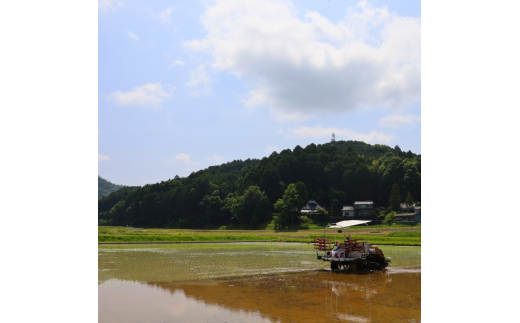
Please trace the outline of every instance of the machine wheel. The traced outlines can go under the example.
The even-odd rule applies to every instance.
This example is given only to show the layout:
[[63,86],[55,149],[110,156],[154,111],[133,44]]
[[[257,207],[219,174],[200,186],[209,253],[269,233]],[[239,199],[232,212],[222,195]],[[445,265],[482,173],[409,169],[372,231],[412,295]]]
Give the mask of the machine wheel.
[[338,269],[338,264],[333,262],[331,262],[331,270],[335,270]]
[[354,271],[358,270],[358,268],[357,264],[353,262],[353,263],[350,264],[350,270]]

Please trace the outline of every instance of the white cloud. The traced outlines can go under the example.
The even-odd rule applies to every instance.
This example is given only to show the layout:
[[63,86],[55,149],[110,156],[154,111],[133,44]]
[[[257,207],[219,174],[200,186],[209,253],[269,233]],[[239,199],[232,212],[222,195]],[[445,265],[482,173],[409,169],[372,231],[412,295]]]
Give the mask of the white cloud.
[[204,65],[200,65],[195,71],[190,71],[190,80],[187,84],[187,85],[192,87],[209,83],[211,82],[211,78],[207,75]]
[[98,162],[102,161],[106,161],[110,160],[110,157],[108,156],[103,155],[99,154],[98,155]]
[[245,79],[250,90],[244,104],[249,107],[268,106],[277,120],[300,120],[316,114],[340,113],[357,108],[372,107],[389,107],[398,110],[420,99],[421,77],[421,18],[402,17],[389,12],[387,8],[374,8],[364,0],[349,10],[343,20],[335,24],[316,12],[309,12],[299,19],[295,8],[288,1],[234,0],[217,0],[213,6],[209,6],[201,18],[207,33],[204,38],[184,42],[185,46],[195,51],[205,51],[211,53],[213,60],[212,68],[231,73],[240,79]]
[[180,60],[174,60],[172,64],[172,66],[185,66],[186,64],[186,63]]
[[207,73],[204,65],[200,65],[195,71],[190,70],[190,80],[185,84],[188,86],[193,88],[198,87],[194,92],[190,93],[194,95],[207,94],[211,94],[211,89],[209,85],[212,81],[212,80]]
[[278,148],[276,146],[272,146],[269,144],[268,143],[265,147],[265,151],[268,153],[272,153],[274,151],[278,151]]
[[215,155],[213,155],[206,158],[209,161],[218,163],[220,162],[224,162],[226,159],[223,157]]
[[[119,105],[124,106],[132,106],[153,107],[157,108],[161,106],[163,99],[171,96],[171,94],[165,91],[162,86],[160,82],[156,83],[151,83],[138,87],[136,87],[130,91],[126,92],[117,91],[110,94],[108,98],[114,101]],[[168,84],[164,87],[170,88]]]
[[135,34],[130,31],[127,31],[128,35],[133,39],[137,41],[141,40],[140,39],[140,37],[139,36]]
[[171,7],[164,10],[157,16],[154,17],[161,23],[166,24],[170,24],[171,22],[171,18],[170,16],[173,11],[173,8]]
[[390,128],[397,129],[405,125],[408,125],[415,126],[416,123],[420,123],[421,121],[420,117],[419,117],[412,115],[389,115],[379,120],[379,125],[385,127]]
[[110,12],[115,10],[117,8],[123,6],[123,2],[118,0],[98,0],[98,9],[102,11],[102,12],[106,14]]
[[291,136],[296,137],[316,139],[321,138],[331,137],[333,132],[336,136],[336,140],[355,140],[362,141],[366,143],[376,144],[390,144],[396,136],[393,134],[388,135],[381,132],[372,131],[372,132],[368,134],[358,133],[346,128],[329,127],[325,128],[320,125],[313,127],[300,126],[292,129],[288,129],[287,131]]
[[177,163],[189,165],[191,162],[191,156],[185,153],[181,153],[177,155],[176,154],[175,158],[170,160],[170,162],[175,163]]
[[168,160],[169,162],[177,164],[192,165],[200,165],[200,163],[198,162],[191,161],[191,156],[185,153],[181,153],[177,155],[172,159]]

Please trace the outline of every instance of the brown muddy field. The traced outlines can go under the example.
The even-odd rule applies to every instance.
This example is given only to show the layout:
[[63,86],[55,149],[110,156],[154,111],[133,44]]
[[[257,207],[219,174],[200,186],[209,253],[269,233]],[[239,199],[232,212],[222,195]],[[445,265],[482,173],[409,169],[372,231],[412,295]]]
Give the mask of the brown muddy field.
[[421,288],[420,247],[381,247],[386,256],[392,257],[393,265],[385,272],[372,272],[352,273],[348,271],[329,271],[327,262],[316,260],[312,247],[307,245],[260,243],[247,243],[237,246],[216,244],[204,249],[195,246],[117,247],[99,248],[98,317],[100,322],[359,322],[421,322]]

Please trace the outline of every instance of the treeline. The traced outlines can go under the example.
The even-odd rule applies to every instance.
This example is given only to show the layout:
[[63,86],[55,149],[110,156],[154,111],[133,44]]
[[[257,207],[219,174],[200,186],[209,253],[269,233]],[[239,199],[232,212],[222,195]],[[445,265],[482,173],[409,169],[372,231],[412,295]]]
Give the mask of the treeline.
[[[280,207],[275,207],[275,203],[285,197],[286,201],[298,201],[299,206],[306,198],[312,198],[322,205],[333,208],[333,212],[338,216],[343,205],[352,203],[357,200],[373,200],[376,206],[388,207],[393,184],[397,184],[402,196],[407,196],[408,191],[415,201],[421,201],[421,156],[410,152],[406,153],[401,151],[398,146],[392,148],[382,145],[371,145],[354,141],[339,141],[333,144],[316,145],[311,144],[304,148],[297,146],[292,150],[288,149],[271,155],[260,160],[235,161],[196,172],[185,178],[176,177],[171,180],[141,187],[129,187],[115,192],[99,201],[99,225],[124,225],[158,227],[166,226],[181,227],[200,227],[206,224],[217,225],[227,225],[231,223],[254,225],[267,220],[270,214],[279,211]],[[297,202],[285,202],[286,208],[291,205]]]
[[112,183],[98,175],[98,199],[99,199],[110,194],[111,193],[116,191],[124,187],[124,185],[117,185]]

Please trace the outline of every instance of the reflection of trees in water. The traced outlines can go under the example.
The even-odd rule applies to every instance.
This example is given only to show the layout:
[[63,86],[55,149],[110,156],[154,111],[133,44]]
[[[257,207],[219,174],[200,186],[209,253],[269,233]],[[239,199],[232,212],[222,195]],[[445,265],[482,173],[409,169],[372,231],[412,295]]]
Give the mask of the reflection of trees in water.
[[[339,275],[325,271],[312,273],[271,275],[223,280],[209,284],[195,283],[187,285],[162,283],[148,283],[148,284],[168,291],[172,294],[181,291],[189,298],[211,305],[217,305],[236,312],[257,312],[263,317],[273,321],[290,322],[314,322],[327,321],[334,318],[357,322],[368,322],[376,318],[382,321],[400,316],[420,320],[420,274],[413,274],[391,275],[380,273],[361,275]],[[416,280],[415,284],[410,284],[413,276]],[[417,297],[410,297],[412,293]]]
[[336,296],[347,296],[351,293],[359,293],[360,296],[367,299],[374,295],[380,294],[384,289],[387,283],[389,283],[392,281],[392,277],[386,273],[381,275],[372,275],[368,277],[362,281],[346,282],[332,281],[324,281]]

